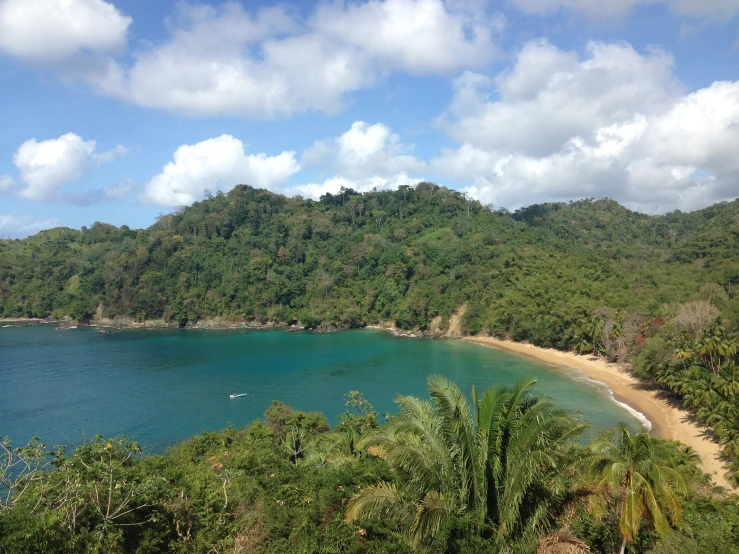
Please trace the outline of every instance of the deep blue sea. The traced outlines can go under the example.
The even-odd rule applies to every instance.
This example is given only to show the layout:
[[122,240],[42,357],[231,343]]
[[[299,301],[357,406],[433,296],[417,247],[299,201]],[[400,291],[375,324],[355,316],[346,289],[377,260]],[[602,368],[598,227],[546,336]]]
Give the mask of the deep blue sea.
[[[493,383],[513,383],[524,374],[538,378],[537,393],[552,397],[563,407],[577,411],[597,428],[608,428],[623,420],[636,430],[640,422],[611,399],[610,392],[573,369],[542,364],[526,358],[464,342],[396,338],[382,331],[360,330],[329,334],[291,333],[280,330],[201,331],[197,330],[123,330],[101,335],[96,329],[56,330],[53,326],[0,327],[0,436],[9,436],[17,446],[38,435],[48,446],[62,443],[73,446],[98,433],[108,436],[124,434],[134,438],[148,451],[159,451],[196,433],[249,424],[260,417],[275,398],[298,409],[323,411],[333,425],[344,408],[345,392],[359,389],[380,414],[396,411],[393,399],[398,394],[426,395],[426,376],[437,373],[451,378],[468,394],[473,384],[482,389]],[[247,393],[246,397],[230,400],[229,393]]]

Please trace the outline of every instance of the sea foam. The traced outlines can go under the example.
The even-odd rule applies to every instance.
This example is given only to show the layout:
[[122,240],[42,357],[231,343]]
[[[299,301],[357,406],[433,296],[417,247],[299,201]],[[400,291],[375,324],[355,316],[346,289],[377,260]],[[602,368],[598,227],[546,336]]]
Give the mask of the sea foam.
[[605,388],[608,392],[612,401],[627,411],[641,423],[643,427],[649,431],[652,431],[652,423],[646,416],[629,405],[625,403],[618,401],[615,397],[612,390],[608,386],[607,384],[601,381],[590,378],[578,369],[572,368],[580,374],[582,379],[601,386]]

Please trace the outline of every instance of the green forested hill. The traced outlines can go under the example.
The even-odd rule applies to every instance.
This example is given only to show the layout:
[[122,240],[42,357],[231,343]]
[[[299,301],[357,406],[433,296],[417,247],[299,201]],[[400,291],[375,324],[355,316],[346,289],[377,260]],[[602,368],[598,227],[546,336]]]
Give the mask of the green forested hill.
[[360,195],[349,189],[317,201],[285,197],[243,185],[162,217],[150,229],[134,230],[97,223],[81,230],[53,229],[23,240],[0,242],[0,317],[128,318],[121,322],[153,320],[185,325],[209,318],[254,322],[299,323],[306,327],[339,328],[381,323],[415,331],[444,332],[456,311],[462,332],[502,335],[539,345],[592,353],[631,362],[638,374],[659,382],[681,396],[698,417],[719,434],[739,485],[739,369],[734,363],[739,345],[739,201],[723,203],[695,212],[650,216],[633,212],[608,199],[534,205],[511,214],[465,198],[463,194],[429,183]]
[[463,326],[466,332],[492,331],[544,345],[568,347],[575,338],[577,325],[601,307],[655,315],[671,303],[712,297],[728,321],[738,322],[739,308],[730,286],[739,283],[739,202],[723,203],[697,212],[650,216],[629,211],[611,200],[536,205],[515,212],[495,211],[446,188],[423,182],[415,188],[357,194],[348,189],[339,195],[325,195],[320,202],[280,196],[243,185],[163,217],[149,229],[138,231],[97,223],[87,230],[53,229],[19,241],[0,241],[0,316],[89,318],[101,306],[103,315],[190,322],[213,316],[262,321],[299,322],[311,327],[321,322],[353,326],[391,321],[403,328],[428,328],[434,316],[442,316],[442,327],[453,311],[466,304]]

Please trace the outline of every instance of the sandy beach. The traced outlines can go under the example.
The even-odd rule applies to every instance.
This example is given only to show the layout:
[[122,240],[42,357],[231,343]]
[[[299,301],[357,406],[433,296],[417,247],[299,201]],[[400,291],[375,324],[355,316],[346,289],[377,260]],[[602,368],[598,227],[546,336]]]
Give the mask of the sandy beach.
[[713,438],[694,422],[689,413],[672,405],[660,396],[660,390],[652,390],[641,383],[629,373],[625,367],[609,363],[596,357],[536,347],[532,345],[485,337],[465,337],[466,341],[531,357],[544,362],[578,369],[589,378],[606,384],[611,390],[616,400],[628,405],[645,416],[652,423],[652,433],[661,438],[680,441],[692,447],[702,458],[702,470],[713,476],[715,484],[731,489],[724,476],[725,469],[719,458],[720,448]]

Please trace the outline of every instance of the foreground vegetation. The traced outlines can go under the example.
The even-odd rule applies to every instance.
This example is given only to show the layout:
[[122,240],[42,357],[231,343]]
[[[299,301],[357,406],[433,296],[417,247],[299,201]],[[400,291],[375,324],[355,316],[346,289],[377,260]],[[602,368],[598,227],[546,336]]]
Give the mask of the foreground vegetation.
[[739,507],[735,498],[712,489],[696,467],[696,455],[686,447],[620,428],[587,444],[578,441],[584,424],[533,393],[534,381],[524,379],[512,387],[493,386],[479,395],[473,390],[471,404],[454,384],[441,377],[429,378],[430,401],[407,396],[398,399],[400,411],[380,426],[373,408],[356,390],[348,395],[347,410],[333,430],[322,414],[301,412],[277,402],[252,426],[196,436],[161,455],[143,455],[134,441],[97,437],[68,455],[63,448],[51,452],[37,441],[15,450],[5,440],[0,458],[0,552],[243,553],[249,552],[396,553],[549,553],[567,545],[567,552],[691,553],[708,552],[739,552]]
[[637,374],[670,389],[719,438],[728,462],[728,480],[739,486],[739,370],[735,366],[739,314],[739,201],[726,202],[695,212],[650,216],[632,212],[609,200],[534,205],[511,214],[467,199],[463,194],[426,182],[413,187],[359,194],[349,189],[316,201],[284,197],[243,185],[162,217],[151,228],[139,231],[97,223],[81,230],[54,229],[20,241],[0,241],[0,317],[70,317],[82,321],[112,317],[122,324],[153,319],[185,326],[209,317],[253,322],[297,323],[319,331],[381,323],[428,333],[443,333],[457,312],[462,334],[488,333],[548,347],[584,352],[634,364]]

